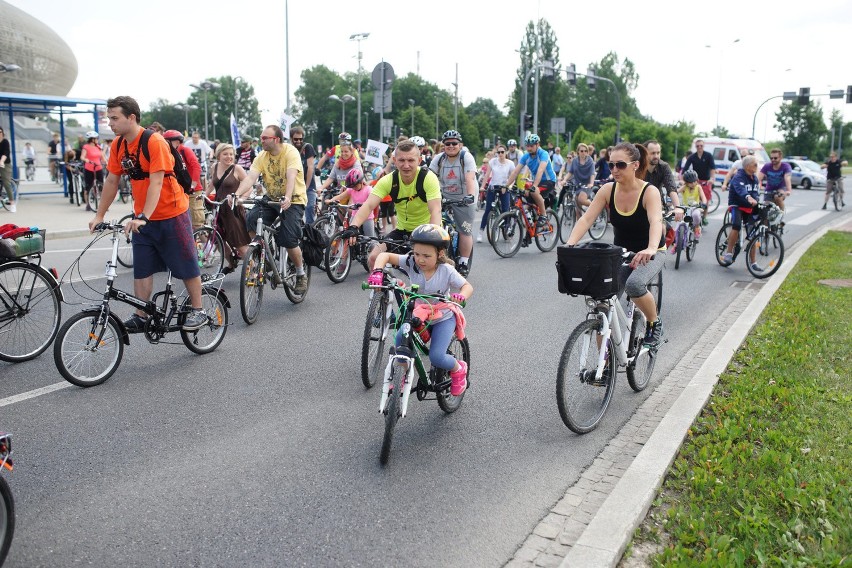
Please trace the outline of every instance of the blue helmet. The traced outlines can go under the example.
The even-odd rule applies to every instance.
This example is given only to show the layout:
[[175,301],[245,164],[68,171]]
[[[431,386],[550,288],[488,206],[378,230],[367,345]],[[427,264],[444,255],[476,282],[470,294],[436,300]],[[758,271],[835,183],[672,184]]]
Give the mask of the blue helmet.
[[539,144],[540,142],[540,138],[538,135],[534,134],[530,134],[526,136],[525,141],[525,145],[532,145]]

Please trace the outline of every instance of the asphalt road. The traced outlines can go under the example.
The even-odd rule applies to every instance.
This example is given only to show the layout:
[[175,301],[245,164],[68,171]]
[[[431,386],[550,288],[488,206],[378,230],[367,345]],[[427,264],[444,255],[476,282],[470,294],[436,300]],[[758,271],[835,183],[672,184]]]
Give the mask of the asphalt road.
[[[500,566],[506,562],[539,520],[593,459],[653,388],[688,352],[703,330],[735,296],[730,286],[753,281],[741,257],[732,268],[721,268],[712,256],[712,244],[720,225],[721,209],[706,230],[695,259],[675,272],[671,256],[664,274],[664,318],[668,343],[663,347],[649,391],[633,394],[621,375],[613,402],[599,429],[582,437],[572,433],[560,422],[555,399],[556,366],[566,338],[585,313],[582,299],[560,296],[556,290],[555,255],[526,247],[513,259],[499,259],[486,243],[477,245],[471,281],[476,291],[466,310],[472,355],[472,385],[459,412],[445,416],[434,401],[411,402],[408,415],[398,423],[389,467],[377,463],[384,422],[377,411],[380,389],[364,390],[359,377],[359,353],[368,294],[358,287],[365,273],[355,265],[347,281],[336,286],[315,270],[307,300],[294,307],[280,290],[266,290],[261,321],[246,327],[239,314],[237,278],[230,276],[224,287],[232,302],[229,328],[223,344],[212,354],[197,357],[181,345],[151,345],[134,335],[118,371],[107,383],[90,389],[64,388],[14,403],[8,397],[63,382],[55,368],[50,350],[34,361],[15,365],[0,362],[0,428],[14,434],[16,468],[8,477],[17,503],[17,530],[7,566],[108,565]],[[823,192],[794,190],[784,241],[789,247],[817,226],[841,214],[819,211]],[[46,264],[65,268],[88,238],[50,241]],[[83,277],[101,275],[108,252],[96,244],[82,266]],[[118,286],[131,290],[130,275],[124,271]],[[63,318],[81,307],[64,305]],[[102,279],[87,281],[99,291]]]

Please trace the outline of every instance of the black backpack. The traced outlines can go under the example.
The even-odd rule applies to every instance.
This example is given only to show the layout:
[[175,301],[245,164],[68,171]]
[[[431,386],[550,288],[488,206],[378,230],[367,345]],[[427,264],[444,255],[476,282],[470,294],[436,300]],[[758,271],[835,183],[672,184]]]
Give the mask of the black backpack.
[[310,225],[305,225],[303,229],[303,236],[301,244],[302,253],[304,261],[309,265],[317,267],[321,266],[324,260],[325,249],[329,246],[330,241],[327,235],[321,231]]
[[[392,174],[392,183],[389,195],[395,204],[400,202],[413,200],[414,196],[399,198],[400,185],[399,172],[397,169]],[[424,184],[425,179],[430,171],[428,168],[420,167],[418,173],[415,183],[416,196],[420,198],[425,203],[427,200]]]
[[[182,156],[178,150],[173,147],[171,143],[167,141],[168,146],[170,150],[175,163],[173,174],[166,174],[166,177],[170,176],[174,177],[186,194],[192,194],[192,180]],[[142,134],[136,155],[136,164],[141,166],[139,159],[139,149],[146,158],[150,163],[150,154],[148,144],[150,138],[154,131],[150,129],[145,129]],[[125,155],[129,154],[126,140],[120,136],[119,145],[123,142]],[[143,172],[143,177],[149,177],[149,172]]]

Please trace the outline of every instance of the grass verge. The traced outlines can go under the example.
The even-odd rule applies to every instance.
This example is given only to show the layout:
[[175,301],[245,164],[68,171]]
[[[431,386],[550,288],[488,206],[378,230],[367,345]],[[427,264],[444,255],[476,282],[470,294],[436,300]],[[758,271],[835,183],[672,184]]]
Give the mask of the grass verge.
[[852,504],[850,482],[852,475],[852,388],[852,288],[831,288],[817,283],[822,279],[852,278],[852,233],[830,232],[808,251],[785,281],[719,381],[709,403],[691,429],[647,520],[639,529],[634,546],[656,544],[658,552],[649,559],[655,565],[747,566],[751,565],[816,566],[852,565]]

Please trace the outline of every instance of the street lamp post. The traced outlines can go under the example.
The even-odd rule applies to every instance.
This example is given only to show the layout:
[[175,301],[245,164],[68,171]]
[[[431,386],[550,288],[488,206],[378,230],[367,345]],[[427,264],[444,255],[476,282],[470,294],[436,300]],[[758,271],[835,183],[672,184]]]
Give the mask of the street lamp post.
[[241,92],[237,84],[237,79],[245,80],[242,76],[237,76],[233,78],[235,91],[234,96],[234,119],[238,124],[238,102],[241,97]]
[[411,127],[410,136],[414,136],[414,107],[415,101],[412,99],[408,99],[408,101],[410,105],[411,123]]
[[214,131],[214,139],[215,137],[215,136],[217,128],[217,117],[218,115],[216,111],[215,110],[212,114],[213,123]]
[[435,92],[436,100],[436,111],[435,115],[436,123],[436,131],[435,138],[438,139],[440,138],[439,121],[439,92]]
[[[724,59],[723,60],[725,48],[740,42],[740,38],[734,39],[734,41],[719,48],[720,49],[719,64],[719,76],[717,90],[717,98],[716,121],[716,130],[718,131],[720,121],[719,120],[720,108],[721,90],[722,78]],[[705,45],[706,48],[712,48],[712,45]]]
[[365,132],[365,139],[369,139],[369,129],[368,131],[369,126],[368,115],[369,113],[365,111],[363,114],[364,118]]
[[341,97],[335,94],[331,94],[328,98],[335,101],[342,103],[342,111],[341,132],[345,132],[345,104],[356,99],[349,94],[345,94]]
[[360,49],[360,42],[367,39],[369,37],[369,33],[357,33],[351,35],[349,39],[357,42],[358,75],[357,108],[358,117],[357,124],[357,138],[361,139],[361,92],[362,70],[361,62],[362,60],[362,53]]
[[190,86],[200,90],[204,90],[205,94],[205,140],[209,140],[208,121],[208,94],[209,90],[218,88],[221,86],[219,84],[214,82],[208,81],[204,81],[199,84],[190,84]]
[[195,110],[198,108],[196,105],[192,105],[181,103],[174,105],[179,110],[184,110],[185,114],[185,135],[188,135],[188,114],[189,110]]

